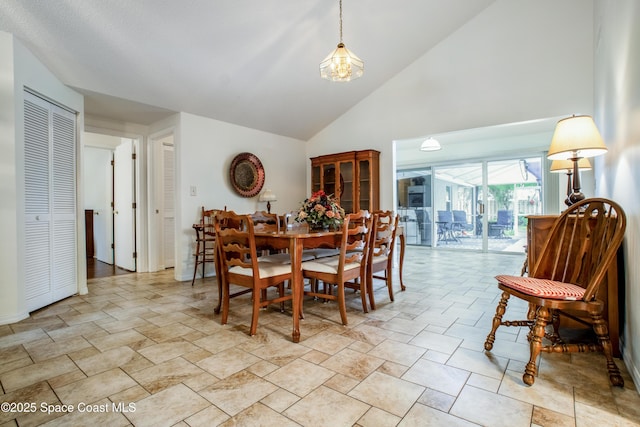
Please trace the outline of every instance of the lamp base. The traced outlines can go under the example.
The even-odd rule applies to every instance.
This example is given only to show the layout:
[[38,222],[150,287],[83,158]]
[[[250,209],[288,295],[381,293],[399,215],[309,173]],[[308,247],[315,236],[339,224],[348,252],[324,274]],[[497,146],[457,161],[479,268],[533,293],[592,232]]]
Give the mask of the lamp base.
[[584,199],[585,199],[585,195],[582,192],[578,191],[576,193],[575,189],[568,197],[567,201],[571,203],[569,206],[570,206]]
[[578,163],[581,157],[579,157],[577,152],[574,151],[573,157],[569,159],[573,162],[573,178],[572,187],[573,191],[568,196],[568,201],[572,203],[568,206],[570,206],[584,199],[585,199],[585,195],[580,191],[581,187],[579,170]]
[[270,215],[270,211],[271,207],[270,201],[267,201],[267,211]]

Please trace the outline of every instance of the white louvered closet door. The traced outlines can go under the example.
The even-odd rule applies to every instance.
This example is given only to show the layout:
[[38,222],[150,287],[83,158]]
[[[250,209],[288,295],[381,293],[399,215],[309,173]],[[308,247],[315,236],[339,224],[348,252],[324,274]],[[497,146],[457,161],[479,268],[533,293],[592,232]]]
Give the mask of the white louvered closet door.
[[25,91],[24,112],[25,116],[25,231],[25,281],[27,310],[32,311],[77,293],[76,179],[76,115]]

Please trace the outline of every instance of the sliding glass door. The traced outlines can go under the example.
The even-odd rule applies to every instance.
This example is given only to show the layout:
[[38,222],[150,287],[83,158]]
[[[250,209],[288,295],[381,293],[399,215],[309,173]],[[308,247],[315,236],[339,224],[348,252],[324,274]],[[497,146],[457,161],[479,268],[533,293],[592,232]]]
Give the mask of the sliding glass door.
[[527,159],[520,159],[493,161],[487,163],[488,176],[486,197],[484,198],[487,229],[488,250],[497,251],[524,252],[526,244],[526,215],[542,213],[542,185],[541,158],[529,158]]
[[541,157],[471,162],[398,172],[398,211],[407,236],[407,243],[427,246],[490,251],[524,252],[526,243],[526,215],[542,213],[542,190]]
[[482,249],[482,228],[478,214],[478,195],[482,188],[483,166],[481,162],[476,162],[435,168],[434,216],[436,220],[436,231],[437,237],[436,246],[443,246],[455,248],[474,249],[478,250]]

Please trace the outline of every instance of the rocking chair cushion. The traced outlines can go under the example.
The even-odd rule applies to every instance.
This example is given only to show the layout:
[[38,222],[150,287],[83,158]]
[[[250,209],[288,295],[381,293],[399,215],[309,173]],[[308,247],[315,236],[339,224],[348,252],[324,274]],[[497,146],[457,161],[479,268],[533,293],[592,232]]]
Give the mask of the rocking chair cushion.
[[544,279],[518,276],[504,275],[498,275],[496,278],[500,284],[529,295],[552,299],[573,301],[582,299],[584,295],[585,289],[579,286],[573,284]]

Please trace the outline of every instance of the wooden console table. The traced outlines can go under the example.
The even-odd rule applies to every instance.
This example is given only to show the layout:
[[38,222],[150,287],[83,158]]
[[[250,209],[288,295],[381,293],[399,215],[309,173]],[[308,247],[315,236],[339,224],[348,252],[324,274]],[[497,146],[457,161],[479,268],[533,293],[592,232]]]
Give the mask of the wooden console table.
[[[620,357],[620,348],[619,335],[620,331],[618,303],[618,273],[617,264],[615,263],[608,269],[606,281],[599,295],[604,302],[605,306],[603,312],[603,316],[608,323],[610,337],[613,349],[613,356]],[[543,245],[554,222],[558,216],[556,215],[529,215],[527,226],[527,264],[530,272],[539,256]],[[578,323],[563,316],[561,319],[561,325],[570,325],[575,327]]]

